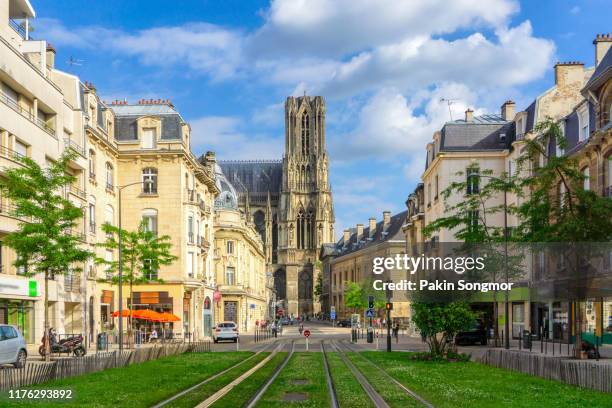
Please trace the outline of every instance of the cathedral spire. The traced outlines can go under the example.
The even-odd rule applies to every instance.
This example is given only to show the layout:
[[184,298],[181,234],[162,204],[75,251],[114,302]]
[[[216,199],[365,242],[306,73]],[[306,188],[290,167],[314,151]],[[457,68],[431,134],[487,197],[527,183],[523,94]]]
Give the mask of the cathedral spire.
[[245,215],[247,222],[251,221],[250,206],[250,202],[249,195],[250,195],[248,190],[246,190],[245,195]]

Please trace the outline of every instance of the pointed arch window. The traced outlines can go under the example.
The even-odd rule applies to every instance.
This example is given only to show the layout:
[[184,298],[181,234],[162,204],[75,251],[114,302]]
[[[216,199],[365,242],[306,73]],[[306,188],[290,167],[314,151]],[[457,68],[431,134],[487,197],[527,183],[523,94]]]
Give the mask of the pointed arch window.
[[309,115],[305,112],[302,117],[301,131],[302,151],[302,155],[307,156],[310,151],[310,134],[309,132],[310,128],[309,123],[310,125]]
[[305,215],[303,209],[300,209],[298,213],[297,220],[297,248],[300,249],[304,249],[305,247]]

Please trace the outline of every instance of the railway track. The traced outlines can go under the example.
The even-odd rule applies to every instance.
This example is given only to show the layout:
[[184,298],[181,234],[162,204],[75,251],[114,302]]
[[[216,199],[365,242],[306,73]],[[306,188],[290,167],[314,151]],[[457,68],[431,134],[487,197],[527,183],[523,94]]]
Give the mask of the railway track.
[[325,371],[328,389],[330,396],[330,402],[332,408],[340,408],[337,400],[336,391],[334,385],[333,380],[330,369],[327,354],[325,348],[325,342],[322,340],[320,344],[321,346],[321,350],[323,357]]
[[246,408],[253,408],[261,398],[269,387],[274,381],[287,364],[293,355],[295,350],[295,342],[296,341],[292,340],[290,350],[286,357],[283,361],[275,370],[272,375],[259,389],[251,398],[246,404]]
[[342,342],[345,348],[353,352],[374,367],[384,375],[387,379],[391,381],[403,390],[407,394],[419,402],[424,406],[430,408],[434,408],[434,406],[416,393],[401,383],[389,374],[383,369],[371,360],[355,350],[346,342]]
[[343,344],[339,344],[332,340],[331,344],[336,350],[338,354],[345,364],[350,370],[368,396],[377,408],[391,408],[387,403],[382,397],[374,388],[365,377],[359,370],[350,360],[346,355],[342,349],[344,346]]
[[272,347],[275,343],[268,343],[253,355],[226,369],[207,378],[199,383],[192,386],[157,404],[151,408],[160,408],[165,406],[175,400],[186,395],[191,392],[208,383],[225,374],[233,369],[238,367],[262,353]]

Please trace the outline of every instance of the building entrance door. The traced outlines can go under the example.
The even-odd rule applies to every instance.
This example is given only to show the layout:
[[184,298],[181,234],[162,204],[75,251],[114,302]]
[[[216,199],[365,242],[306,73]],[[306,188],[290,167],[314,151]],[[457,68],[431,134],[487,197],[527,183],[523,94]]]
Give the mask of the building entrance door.
[[237,303],[239,302],[233,301],[225,301],[224,304],[224,320],[227,321],[231,321],[237,324],[238,324],[237,315]]

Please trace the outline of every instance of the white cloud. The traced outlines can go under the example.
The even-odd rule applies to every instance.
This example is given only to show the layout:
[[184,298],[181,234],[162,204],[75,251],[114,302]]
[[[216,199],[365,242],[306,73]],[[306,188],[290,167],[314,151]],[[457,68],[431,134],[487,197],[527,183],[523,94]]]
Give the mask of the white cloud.
[[251,134],[246,134],[242,131],[240,119],[235,117],[215,116],[209,116],[190,121],[192,129],[192,149],[200,154],[208,150],[215,151],[219,159],[281,159],[284,143],[280,138],[276,138],[265,135]]

